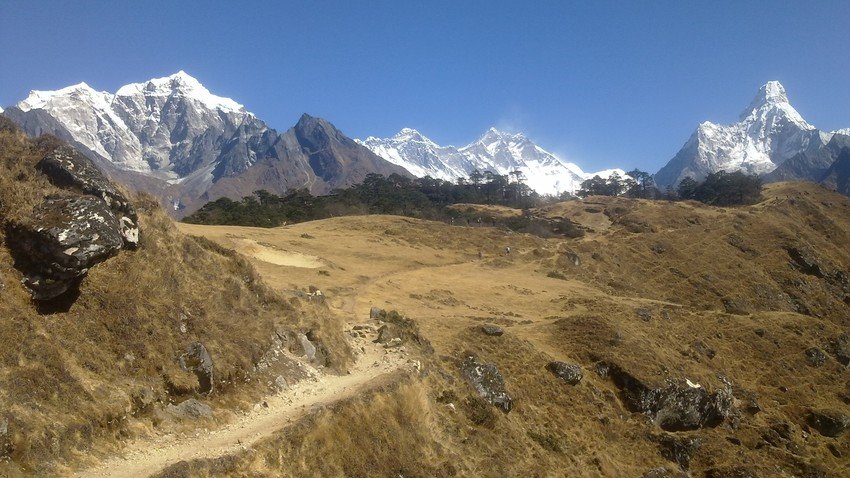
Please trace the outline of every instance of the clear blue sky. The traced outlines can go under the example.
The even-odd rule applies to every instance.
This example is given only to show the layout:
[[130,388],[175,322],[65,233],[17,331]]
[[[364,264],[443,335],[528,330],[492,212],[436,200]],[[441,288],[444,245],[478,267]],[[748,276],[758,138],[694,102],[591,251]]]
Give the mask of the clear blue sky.
[[414,127],[441,144],[466,144],[492,125],[523,131],[542,146],[589,170],[618,166],[655,171],[678,151],[700,121],[733,122],[763,82],[776,78],[785,85],[792,102],[809,122],[827,131],[850,125],[850,1],[663,1],[570,2],[465,1],[133,2],[43,1],[0,1],[0,105],[13,105],[33,89],[54,89],[83,81],[100,90],[115,91],[119,86],[185,70],[217,94],[234,98],[279,131],[292,126],[303,112],[326,118],[352,137],[389,136],[403,127]]

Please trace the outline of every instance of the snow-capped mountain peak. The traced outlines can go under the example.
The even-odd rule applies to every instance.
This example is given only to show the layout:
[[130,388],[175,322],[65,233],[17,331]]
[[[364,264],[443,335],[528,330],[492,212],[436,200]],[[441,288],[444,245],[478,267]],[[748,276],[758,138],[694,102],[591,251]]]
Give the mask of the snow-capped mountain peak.
[[413,129],[405,128],[393,137],[383,138],[369,137],[360,143],[371,149],[374,153],[395,164],[403,167],[418,177],[428,176],[450,181],[466,178],[475,170],[505,175],[518,170],[522,172],[529,187],[542,194],[557,194],[563,192],[575,192],[583,181],[598,173],[585,173],[575,164],[564,161],[537,145],[522,133],[510,133],[491,127],[469,145],[458,148],[451,146],[440,146]]
[[769,81],[761,87],[747,108],[743,110],[737,123],[724,125],[707,122],[701,123],[676,156],[656,174],[655,181],[660,186],[674,185],[687,176],[700,180],[709,174],[720,170],[745,172],[755,174],[767,174],[784,161],[808,149],[821,147],[831,136],[822,134],[806,121],[790,103],[784,87],[777,81]]
[[141,95],[147,97],[171,97],[176,96],[189,98],[198,102],[207,108],[221,110],[225,112],[240,113],[245,113],[244,106],[231,99],[214,95],[195,78],[181,70],[174,74],[166,77],[152,79],[142,83],[134,83],[123,86],[116,92],[116,96],[121,97],[136,96]]
[[759,127],[768,128],[779,119],[783,119],[796,125],[803,129],[814,129],[814,127],[805,121],[799,113],[790,103],[784,87],[777,81],[770,81],[761,87],[749,105],[739,116],[739,121],[756,123]]
[[[412,128],[403,128],[391,138],[395,141],[407,141],[420,142],[430,144],[436,144],[428,138],[423,135],[418,131]],[[372,139],[376,139],[378,138],[370,137]]]
[[114,96],[107,92],[98,92],[83,82],[57,90],[31,90],[28,97],[17,104],[16,106],[23,111],[27,111],[35,109],[45,109],[56,103],[56,106],[60,106],[62,102],[69,99],[73,101],[81,101],[101,107],[108,107]]

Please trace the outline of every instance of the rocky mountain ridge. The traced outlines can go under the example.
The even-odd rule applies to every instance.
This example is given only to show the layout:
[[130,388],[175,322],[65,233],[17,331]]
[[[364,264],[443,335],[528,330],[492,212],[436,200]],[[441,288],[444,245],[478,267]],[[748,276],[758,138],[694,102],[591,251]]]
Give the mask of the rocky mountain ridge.
[[383,160],[348,138],[328,122],[305,114],[294,127],[283,133],[277,132],[233,100],[214,95],[194,78],[182,71],[170,76],[122,86],[115,93],[99,92],[84,83],[53,91],[33,91],[26,99],[2,112],[31,136],[50,134],[70,143],[93,159],[112,176],[134,189],[152,193],[179,215],[197,208],[207,201],[225,196],[238,199],[261,188],[279,194],[295,188],[306,188],[315,194],[327,193],[333,189],[360,182],[369,173],[408,175],[407,171]]
[[[687,175],[699,181],[711,173],[723,170],[728,172],[737,171],[766,176],[767,180],[784,177],[788,174],[782,171],[772,174],[785,163],[801,155],[808,157],[815,155],[828,144],[833,137],[846,129],[833,132],[822,132],[807,122],[790,103],[784,87],[777,81],[770,81],[761,87],[747,108],[740,113],[738,122],[728,125],[721,125],[707,121],[700,124],[690,138],[680,150],[654,177],[659,187],[674,186]],[[795,179],[819,181],[814,175],[796,175]]]
[[434,178],[452,181],[468,177],[475,170],[505,175],[518,171],[522,173],[529,187],[539,193],[556,195],[564,192],[573,193],[579,189],[581,182],[596,175],[607,177],[614,172],[624,176],[624,171],[619,169],[586,173],[576,164],[564,161],[537,145],[522,133],[510,133],[491,128],[476,140],[465,146],[460,147],[439,145],[413,128],[403,128],[400,132],[389,138],[370,137],[358,141],[379,156],[392,163],[403,167],[418,177],[430,176]]

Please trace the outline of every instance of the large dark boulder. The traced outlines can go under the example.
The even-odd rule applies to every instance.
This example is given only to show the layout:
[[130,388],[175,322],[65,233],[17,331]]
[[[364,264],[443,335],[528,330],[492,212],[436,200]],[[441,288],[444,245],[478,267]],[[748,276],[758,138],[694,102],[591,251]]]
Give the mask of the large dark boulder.
[[837,437],[843,434],[850,426],[850,418],[843,413],[835,411],[825,410],[812,410],[807,417],[807,423],[821,434],[828,437]]
[[205,346],[199,342],[194,342],[187,347],[186,352],[179,357],[179,363],[181,368],[185,371],[190,371],[194,373],[198,379],[199,383],[199,392],[203,394],[211,393],[213,389],[213,381],[214,365],[210,354]]
[[506,413],[510,412],[513,404],[513,400],[505,388],[504,379],[494,364],[480,363],[474,355],[467,355],[461,366],[461,372],[465,379],[471,384],[478,394],[478,395],[491,404],[499,408]]
[[615,364],[605,364],[604,368],[619,390],[622,399],[627,408],[632,411],[646,414],[661,428],[668,431],[676,431],[693,430],[705,427],[714,427],[722,423],[735,412],[732,392],[724,388],[711,393],[704,388],[685,380],[668,380],[664,387],[650,387]]
[[15,265],[24,275],[24,282],[36,300],[51,300],[76,287],[91,267],[114,255],[122,247],[123,241],[118,220],[103,200],[90,196],[73,197],[48,197],[35,211],[29,221],[10,226],[8,243],[15,258]]
[[139,239],[139,228],[136,210],[129,201],[106,177],[94,164],[91,160],[73,148],[66,145],[58,148],[43,158],[36,166],[55,185],[61,188],[75,191],[85,195],[92,195],[103,200],[118,220],[125,247],[137,247]]

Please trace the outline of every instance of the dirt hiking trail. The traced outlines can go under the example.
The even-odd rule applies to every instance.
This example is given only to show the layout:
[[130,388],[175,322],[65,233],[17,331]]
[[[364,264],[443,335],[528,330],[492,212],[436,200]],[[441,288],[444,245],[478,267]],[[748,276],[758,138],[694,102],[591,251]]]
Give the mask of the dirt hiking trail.
[[354,396],[360,390],[367,386],[371,381],[400,369],[412,369],[417,366],[403,354],[389,351],[377,344],[372,344],[371,337],[364,345],[364,352],[347,375],[332,375],[317,371],[312,377],[296,383],[285,390],[266,399],[264,405],[259,405],[235,421],[219,429],[208,431],[201,431],[189,436],[166,435],[152,440],[143,440],[128,444],[123,454],[109,459],[96,467],[78,472],[73,476],[98,478],[113,477],[145,477],[150,476],[177,462],[206,458],[214,458],[249,448],[258,440],[284,428],[290,423],[304,415],[312,409]]

